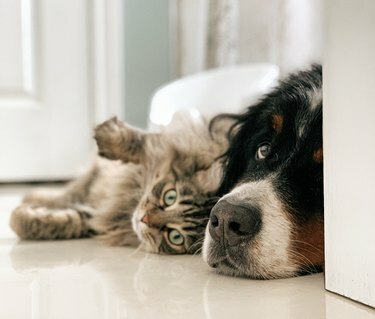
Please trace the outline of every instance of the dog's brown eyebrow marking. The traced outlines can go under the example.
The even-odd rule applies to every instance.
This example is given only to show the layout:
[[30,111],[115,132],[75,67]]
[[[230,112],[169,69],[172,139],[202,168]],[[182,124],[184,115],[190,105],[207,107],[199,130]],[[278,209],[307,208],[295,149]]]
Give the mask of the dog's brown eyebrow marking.
[[323,161],[323,150],[321,146],[319,149],[318,147],[318,149],[314,151],[313,156],[313,160],[317,163],[322,163]]
[[282,115],[278,114],[274,114],[273,116],[272,114],[272,126],[274,130],[275,130],[277,134],[280,134],[282,130],[283,126],[283,122],[284,118]]

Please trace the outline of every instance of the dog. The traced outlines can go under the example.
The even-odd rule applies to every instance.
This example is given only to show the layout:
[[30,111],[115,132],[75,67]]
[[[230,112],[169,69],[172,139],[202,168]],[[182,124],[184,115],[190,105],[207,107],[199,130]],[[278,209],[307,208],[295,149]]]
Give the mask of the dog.
[[223,157],[224,176],[218,191],[220,198],[211,211],[209,222],[206,229],[203,251],[203,259],[220,274],[245,277],[257,279],[283,278],[321,271],[324,266],[323,176],[322,117],[322,67],[314,64],[310,69],[290,75],[256,104],[239,115],[220,115],[234,119],[235,123],[231,129],[230,145]]

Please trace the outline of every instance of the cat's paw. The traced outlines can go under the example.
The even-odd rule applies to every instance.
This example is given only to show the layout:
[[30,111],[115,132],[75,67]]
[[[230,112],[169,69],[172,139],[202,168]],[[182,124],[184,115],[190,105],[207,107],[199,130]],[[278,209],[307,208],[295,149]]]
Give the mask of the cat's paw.
[[115,117],[114,117],[97,126],[95,129],[94,137],[97,143],[99,155],[109,159],[116,160],[121,159],[122,152],[124,147],[127,143],[127,141],[130,137],[125,126]]
[[12,213],[10,220],[10,225],[13,231],[22,239],[35,239],[37,231],[39,227],[39,223],[40,215],[36,209],[32,205],[26,204],[22,204],[15,209]]
[[10,221],[10,225],[14,232],[22,239],[32,239],[37,240],[42,239],[46,240],[55,239],[63,239],[80,238],[84,233],[85,224],[80,214],[76,210],[67,208],[63,209],[52,209],[45,207],[39,207],[27,204],[22,204],[15,209],[12,213]]
[[94,137],[97,143],[99,155],[108,159],[115,160],[121,160],[125,162],[139,162],[139,156],[143,142],[142,134],[141,132],[126,125],[114,117],[97,126],[95,129]]

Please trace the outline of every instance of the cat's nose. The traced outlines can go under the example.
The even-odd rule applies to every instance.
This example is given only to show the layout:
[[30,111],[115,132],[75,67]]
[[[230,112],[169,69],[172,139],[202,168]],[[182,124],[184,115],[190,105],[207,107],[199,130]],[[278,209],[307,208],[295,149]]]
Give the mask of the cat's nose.
[[141,218],[141,222],[146,223],[144,224],[148,224],[149,220],[148,222],[148,215],[146,214]]
[[211,211],[210,218],[209,232],[213,240],[231,246],[239,244],[241,241],[250,239],[258,233],[261,227],[261,215],[259,209],[250,205],[246,202],[233,204],[225,200],[221,200],[215,205]]

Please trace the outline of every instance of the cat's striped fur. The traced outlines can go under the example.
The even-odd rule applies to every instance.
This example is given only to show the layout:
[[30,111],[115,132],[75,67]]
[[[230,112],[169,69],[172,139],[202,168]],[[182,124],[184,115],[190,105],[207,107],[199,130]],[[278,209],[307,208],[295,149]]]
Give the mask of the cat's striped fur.
[[68,239],[95,236],[102,238],[111,245],[140,245],[145,250],[158,253],[195,253],[201,246],[210,210],[215,202],[214,195],[221,178],[221,166],[215,159],[223,153],[227,146],[226,131],[230,123],[221,123],[209,132],[206,122],[202,119],[194,120],[189,117],[180,117],[169,127],[157,133],[146,133],[128,126],[114,118],[97,127],[95,133],[100,156],[88,172],[61,189],[37,190],[26,196],[22,204],[15,209],[11,217],[11,226],[21,239]]

